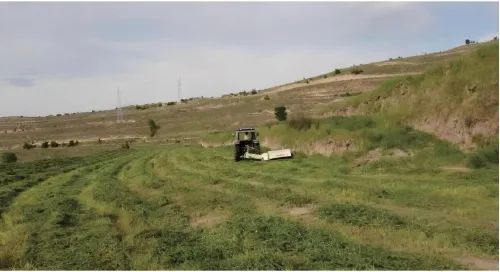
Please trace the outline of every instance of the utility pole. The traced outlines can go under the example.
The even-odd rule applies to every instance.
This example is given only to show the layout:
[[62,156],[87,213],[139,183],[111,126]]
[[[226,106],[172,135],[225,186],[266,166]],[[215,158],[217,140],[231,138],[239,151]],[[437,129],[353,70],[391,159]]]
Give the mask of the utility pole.
[[118,87],[117,89],[117,99],[116,116],[116,123],[122,123],[124,121],[123,118],[123,113],[121,107],[121,102],[120,91]]
[[182,96],[181,91],[182,93],[182,82],[180,77],[179,77],[177,86],[178,88],[178,101],[181,102]]

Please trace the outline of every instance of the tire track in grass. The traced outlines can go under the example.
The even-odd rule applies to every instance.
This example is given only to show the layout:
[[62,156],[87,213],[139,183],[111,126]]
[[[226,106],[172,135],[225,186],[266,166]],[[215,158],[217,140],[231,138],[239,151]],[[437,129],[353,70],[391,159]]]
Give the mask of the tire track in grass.
[[10,236],[12,239],[3,239],[3,253],[9,243],[22,242],[23,246],[12,258],[8,266],[29,269],[89,269],[97,267],[110,268],[122,267],[122,259],[115,254],[110,254],[111,248],[117,245],[116,240],[106,227],[104,222],[97,218],[95,212],[81,204],[77,199],[77,195],[88,183],[86,175],[113,163],[113,159],[109,161],[109,156],[104,156],[100,158],[93,158],[96,163],[103,163],[99,165],[84,166],[70,172],[56,176],[32,188],[19,196],[4,217],[4,224],[2,228],[2,234]]

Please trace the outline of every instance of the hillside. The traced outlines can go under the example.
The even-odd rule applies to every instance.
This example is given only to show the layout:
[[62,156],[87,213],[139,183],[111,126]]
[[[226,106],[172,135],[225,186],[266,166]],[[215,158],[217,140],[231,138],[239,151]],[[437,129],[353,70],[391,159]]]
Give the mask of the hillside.
[[[416,128],[438,134],[444,134],[437,128],[443,128],[442,123],[453,125],[453,120],[447,112],[461,112],[461,106],[467,106],[468,116],[453,114],[462,128],[467,116],[474,124],[471,128],[475,134],[481,133],[488,137],[494,134],[494,119],[486,118],[494,113],[491,109],[499,99],[490,92],[499,85],[491,80],[498,72],[498,64],[492,52],[497,45],[481,44],[460,47],[443,52],[390,60],[354,67],[365,71],[357,76],[350,73],[353,67],[341,69],[342,73],[338,75],[332,72],[316,77],[262,90],[255,94],[194,99],[175,105],[165,105],[139,110],[132,106],[123,108],[125,123],[117,123],[114,110],[67,114],[63,113],[59,116],[33,117],[8,117],[0,118],[0,149],[20,149],[24,142],[39,143],[52,140],[64,142],[74,139],[83,142],[96,142],[99,137],[105,141],[128,138],[138,138],[148,140],[147,119],[153,119],[162,127],[154,141],[176,141],[200,138],[206,132],[229,131],[241,126],[261,126],[275,121],[273,110],[276,105],[286,105],[291,117],[297,114],[322,118],[343,113],[348,108],[350,113],[371,114],[373,110],[357,106],[356,101],[370,98],[374,93],[385,92],[398,84],[399,78],[409,75],[402,84],[403,88],[418,88],[432,84],[441,84],[439,79],[448,68],[434,68],[455,59],[465,59],[462,68],[455,67],[453,71],[464,71],[470,75],[465,81],[456,81],[448,76],[448,89],[452,89],[452,84],[457,84],[457,90],[464,90],[466,84],[477,91],[471,96],[476,97],[472,102],[463,104],[453,104],[453,110],[446,101],[436,100],[439,96],[432,95],[432,100],[441,101],[440,108],[445,116],[438,121],[419,119],[415,109],[413,117],[406,116],[405,120],[411,120],[410,124]],[[465,146],[471,146],[473,136],[461,136],[462,130],[453,133],[452,137],[439,136]],[[475,106],[480,100],[489,97],[493,96],[487,111]],[[488,55],[484,58],[465,57],[478,50]],[[469,73],[468,68],[478,65],[482,70],[475,73]],[[420,92],[409,92],[403,101],[410,102],[407,97],[419,96]],[[420,116],[432,116],[438,109],[430,110]],[[423,76],[418,75],[430,69],[435,69]],[[440,88],[432,91],[440,94]],[[396,99],[391,105],[395,105],[399,103]],[[434,82],[429,73],[434,73]],[[413,104],[414,109],[421,104]],[[337,105],[347,105],[342,109]]]

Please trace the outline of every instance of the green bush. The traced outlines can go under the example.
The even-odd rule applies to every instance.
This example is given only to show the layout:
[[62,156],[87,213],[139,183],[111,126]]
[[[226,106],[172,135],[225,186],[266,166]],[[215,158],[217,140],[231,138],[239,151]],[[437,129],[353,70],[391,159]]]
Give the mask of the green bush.
[[23,149],[27,149],[28,150],[36,147],[36,145],[25,142],[23,146]]
[[341,73],[341,70],[339,69],[335,69],[334,72],[335,76],[336,75]]
[[301,117],[296,118],[289,120],[288,125],[292,128],[298,130],[306,130],[310,129],[313,123],[312,119],[301,116]]
[[356,68],[352,70],[351,73],[357,75],[357,74],[361,74],[363,71],[363,70],[359,68]]
[[150,129],[150,137],[154,137],[155,136],[157,132],[160,127],[160,126],[157,125],[154,120],[150,119],[148,121],[148,125]]
[[498,141],[496,144],[492,144],[482,147],[475,153],[470,156],[467,162],[467,165],[472,168],[482,168],[487,166],[490,164],[497,164],[498,166],[498,158],[499,154],[498,147]]
[[277,106],[279,107],[275,107],[275,116],[278,121],[286,121],[287,117],[286,107],[284,106]]
[[79,142],[76,140],[77,141],[70,140],[68,144],[68,146],[71,146],[69,147],[74,146],[78,145]]
[[17,161],[17,157],[15,153],[11,152],[3,152],[1,158],[3,163],[12,163]]

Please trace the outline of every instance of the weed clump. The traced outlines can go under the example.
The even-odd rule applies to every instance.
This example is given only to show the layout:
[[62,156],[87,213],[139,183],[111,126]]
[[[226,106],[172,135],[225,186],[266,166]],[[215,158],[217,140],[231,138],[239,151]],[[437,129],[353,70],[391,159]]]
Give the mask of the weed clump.
[[398,228],[407,225],[407,222],[401,217],[380,209],[378,209],[363,205],[351,204],[334,204],[327,206],[321,207],[317,212],[320,217],[329,221],[340,221],[344,223],[359,226],[380,226],[385,225],[385,226]]
[[15,153],[11,152],[3,152],[1,156],[2,162],[6,164],[9,163],[13,163],[17,161],[17,157]]
[[491,144],[478,149],[476,153],[472,154],[469,158],[467,162],[467,164],[469,167],[477,169],[478,168],[483,168],[488,166],[494,164],[498,165],[498,160],[499,154],[498,147],[498,143],[494,144]]
[[292,128],[300,131],[301,130],[306,130],[310,129],[313,123],[312,119],[303,116],[289,120],[288,125]]

